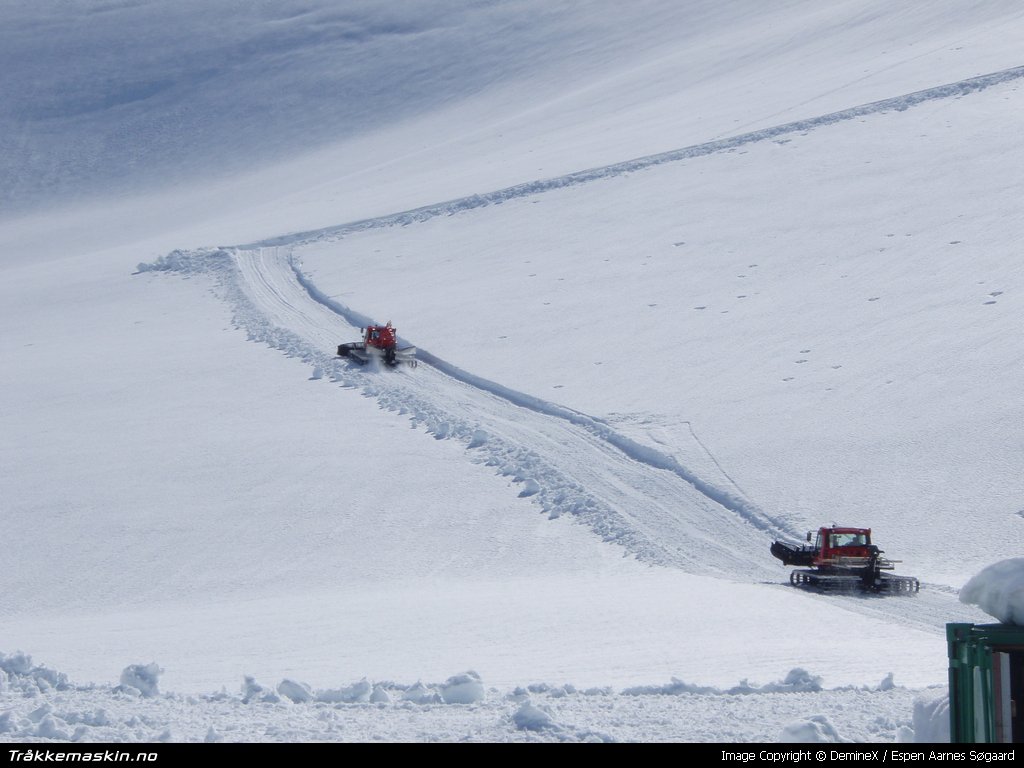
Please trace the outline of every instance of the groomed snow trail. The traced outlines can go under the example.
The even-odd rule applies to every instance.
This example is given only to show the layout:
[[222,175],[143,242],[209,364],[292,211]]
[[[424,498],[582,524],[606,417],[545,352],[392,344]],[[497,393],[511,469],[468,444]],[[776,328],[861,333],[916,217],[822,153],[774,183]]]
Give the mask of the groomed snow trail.
[[[740,582],[759,582],[788,590],[788,572],[767,551],[773,537],[796,538],[796,534],[745,499],[725,491],[727,476],[712,482],[695,476],[672,458],[620,434],[601,421],[565,407],[506,388],[455,368],[422,349],[417,369],[366,369],[332,354],[339,342],[359,338],[358,325],[369,322],[319,293],[301,273],[285,247],[173,253],[140,269],[213,275],[218,293],[233,307],[235,324],[246,330],[251,340],[264,343],[311,366],[313,379],[327,379],[375,398],[381,407],[404,416],[439,439],[454,439],[465,443],[468,460],[485,464],[518,483],[520,496],[529,497],[550,517],[569,515],[642,561]],[[978,613],[957,601],[954,589],[926,584],[915,598],[807,594],[851,611],[920,628],[941,629],[951,620],[977,621]]]
[[753,505],[695,477],[668,457],[625,438],[600,421],[570,409],[491,383],[453,367],[422,349],[417,369],[366,370],[330,354],[340,341],[358,338],[358,325],[345,323],[343,308],[328,306],[326,297],[311,294],[307,281],[300,281],[286,249],[235,250],[226,255],[237,268],[238,287],[252,311],[243,321],[250,334],[314,365],[315,376],[324,376],[375,397],[383,408],[404,414],[439,439],[461,439],[474,461],[485,463],[521,485],[520,496],[531,496],[553,518],[567,513],[588,524],[598,534],[646,561],[680,568],[687,571],[748,580],[767,576],[761,544],[783,531]]

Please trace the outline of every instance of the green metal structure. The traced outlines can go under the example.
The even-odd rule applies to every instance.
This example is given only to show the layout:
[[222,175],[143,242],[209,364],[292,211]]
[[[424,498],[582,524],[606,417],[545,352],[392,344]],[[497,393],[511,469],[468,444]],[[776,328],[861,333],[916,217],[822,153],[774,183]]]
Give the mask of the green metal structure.
[[1024,742],[1024,627],[1004,624],[979,625],[959,623],[946,624],[949,664],[950,740],[954,743],[1001,743]]

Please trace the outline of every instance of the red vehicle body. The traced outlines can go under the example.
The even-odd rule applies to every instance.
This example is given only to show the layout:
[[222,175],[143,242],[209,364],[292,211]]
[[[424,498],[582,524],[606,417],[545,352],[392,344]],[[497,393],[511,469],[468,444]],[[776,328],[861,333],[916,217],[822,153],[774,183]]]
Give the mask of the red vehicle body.
[[399,347],[397,341],[397,332],[389,320],[385,325],[369,325],[362,329],[363,337],[362,342],[352,342],[340,344],[337,349],[338,356],[350,358],[361,364],[377,359],[392,367],[404,364],[414,367],[417,365],[415,347]]
[[364,331],[364,340],[367,345],[383,350],[393,349],[397,347],[395,332],[390,322],[383,326],[377,326],[375,325],[367,326]]
[[817,567],[842,567],[852,565],[864,565],[879,550],[871,544],[871,529],[853,528],[822,528],[818,531],[814,545],[815,555],[811,563]]
[[[871,542],[871,528],[861,528],[832,526],[819,528],[813,545],[802,546],[780,541],[772,542],[771,553],[786,565],[802,566],[806,569],[791,571],[790,580],[794,586],[817,588],[821,590],[842,589],[916,593],[920,587],[918,579],[914,577],[898,576],[888,572],[894,570],[896,561],[882,557],[882,551]],[[812,532],[808,532],[806,541],[811,542]]]

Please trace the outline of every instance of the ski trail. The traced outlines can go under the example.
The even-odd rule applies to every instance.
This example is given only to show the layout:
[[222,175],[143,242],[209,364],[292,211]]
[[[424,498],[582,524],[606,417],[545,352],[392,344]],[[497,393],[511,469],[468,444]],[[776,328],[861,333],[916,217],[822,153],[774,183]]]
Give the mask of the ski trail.
[[488,193],[472,195],[383,216],[304,232],[292,233],[236,247],[247,250],[263,247],[298,245],[311,242],[338,239],[347,234],[383,227],[398,226],[564,188],[622,175],[659,165],[736,149],[745,145],[772,139],[788,134],[805,132],[833,124],[887,111],[903,111],[926,102],[957,97],[1024,77],[1024,65],[869,103],[830,113],[668,151],[552,178],[531,181]]

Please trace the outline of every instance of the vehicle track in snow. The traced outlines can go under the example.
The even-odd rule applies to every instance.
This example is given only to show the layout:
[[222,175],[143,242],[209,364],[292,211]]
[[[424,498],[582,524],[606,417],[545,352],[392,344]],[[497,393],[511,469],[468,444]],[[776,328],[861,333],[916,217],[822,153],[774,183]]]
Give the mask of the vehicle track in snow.
[[[796,534],[741,495],[728,490],[728,476],[713,483],[686,468],[670,455],[620,434],[605,422],[557,404],[512,390],[462,370],[420,348],[423,363],[415,372],[363,370],[331,354],[344,332],[339,319],[350,322],[352,332],[373,320],[326,297],[293,262],[286,247],[339,238],[355,232],[410,223],[620,175],[663,164],[711,154],[868,115],[909,108],[928,101],[953,98],[1024,77],[1024,67],[1017,67],[839,111],[654,155],[379,217],[218,250],[174,252],[140,269],[214,274],[222,296],[232,304],[236,323],[252,338],[312,365],[314,378],[327,378],[376,398],[382,407],[405,415],[439,439],[461,439],[475,462],[486,463],[522,485],[522,496],[530,496],[551,517],[569,514],[644,561],[739,581],[784,582],[788,574],[765,553],[772,537],[792,537]],[[979,612],[957,602],[952,587],[926,584],[915,598],[820,597],[856,612],[925,628],[943,628],[947,620],[979,621]]]
[[422,349],[417,354],[422,364],[414,370],[367,370],[330,354],[345,332],[343,320],[350,322],[353,339],[363,319],[318,293],[294,266],[284,248],[230,251],[239,282],[233,301],[245,304],[243,323],[251,336],[313,364],[316,377],[326,377],[375,397],[383,408],[403,414],[438,438],[463,440],[474,461],[483,462],[522,485],[520,495],[532,497],[548,516],[571,515],[644,561],[677,567],[691,572],[746,579],[765,577],[766,569],[761,545],[783,532],[778,524],[750,503],[694,475],[672,458],[621,435],[605,423],[574,410],[515,391],[463,371]]
[[[364,368],[332,354],[339,340],[357,337],[362,317],[324,296],[305,278],[284,247],[174,253],[147,269],[214,275],[218,293],[232,305],[235,324],[246,330],[250,340],[266,344],[311,366],[313,379],[327,379],[375,398],[381,407],[404,416],[439,439],[457,439],[466,445],[468,460],[487,465],[512,480],[550,517],[569,515],[641,561],[740,582],[758,582],[789,590],[788,571],[767,553],[771,538],[795,536],[754,504],[692,474],[671,457],[620,434],[604,422],[568,408],[503,387],[460,370],[422,349],[420,366],[413,370]],[[808,595],[868,616],[935,631],[951,620],[978,621],[978,612],[958,603],[951,589],[925,584],[917,597]]]
[[737,149],[746,145],[808,131],[870,115],[893,111],[903,111],[928,102],[960,97],[998,85],[1024,78],[1024,66],[1018,66],[829,113],[655,154],[546,179],[535,180],[491,192],[471,195],[374,218],[355,221],[320,229],[288,234],[238,246],[244,249],[277,246],[297,246],[308,243],[335,240],[352,233],[384,227],[399,226],[521,198],[635,172],[660,165]]

